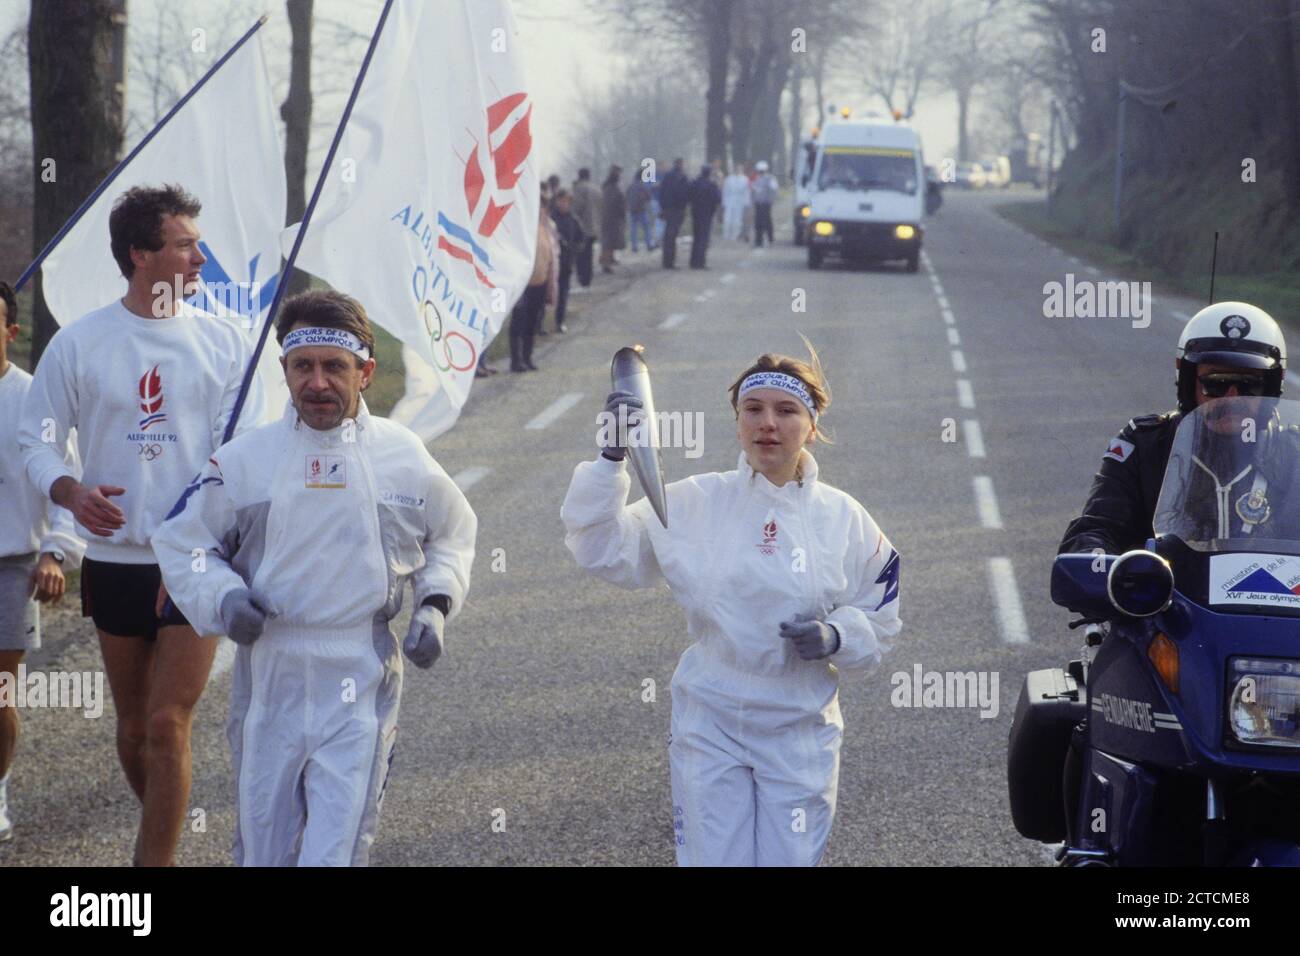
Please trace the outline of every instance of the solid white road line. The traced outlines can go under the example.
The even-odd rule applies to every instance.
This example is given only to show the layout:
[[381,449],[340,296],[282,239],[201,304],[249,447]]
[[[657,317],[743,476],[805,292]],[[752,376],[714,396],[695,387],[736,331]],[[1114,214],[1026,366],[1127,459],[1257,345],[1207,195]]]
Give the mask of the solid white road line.
[[975,402],[972,387],[970,381],[966,379],[957,379],[957,383],[958,398],[960,407],[968,409],[975,409]]
[[960,336],[958,332],[955,328],[949,328],[947,330],[949,345],[958,346],[961,344],[960,340]]
[[951,358],[954,371],[958,373],[964,373],[968,370],[963,353],[959,350],[955,349],[951,351]]
[[453,481],[463,493],[483,478],[490,474],[492,469],[486,466],[470,466],[451,477]]
[[524,426],[527,430],[540,430],[546,428],[584,398],[583,393],[568,393],[558,398],[533,419]]
[[1003,640],[1007,643],[1024,644],[1029,642],[1029,631],[1015,578],[1014,568],[1011,561],[1004,557],[989,558],[988,567],[989,579]]
[[980,426],[977,420],[968,419],[963,421],[964,434],[969,456],[973,458],[985,458],[986,454]]
[[973,480],[973,486],[982,527],[991,530],[1003,530],[1003,525],[991,478],[987,476],[976,476]]
[[687,318],[687,314],[683,313],[675,313],[668,316],[658,327],[661,329],[673,329]]

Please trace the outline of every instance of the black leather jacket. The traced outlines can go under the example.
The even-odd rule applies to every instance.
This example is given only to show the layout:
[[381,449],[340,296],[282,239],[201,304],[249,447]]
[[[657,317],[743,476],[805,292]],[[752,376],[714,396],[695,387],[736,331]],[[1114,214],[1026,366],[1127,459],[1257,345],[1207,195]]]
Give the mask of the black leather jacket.
[[1175,411],[1133,418],[1109,445],[1095,478],[1082,515],[1070,523],[1057,553],[1090,552],[1097,548],[1116,555],[1144,546],[1153,535],[1153,519],[1175,433],[1182,416]]

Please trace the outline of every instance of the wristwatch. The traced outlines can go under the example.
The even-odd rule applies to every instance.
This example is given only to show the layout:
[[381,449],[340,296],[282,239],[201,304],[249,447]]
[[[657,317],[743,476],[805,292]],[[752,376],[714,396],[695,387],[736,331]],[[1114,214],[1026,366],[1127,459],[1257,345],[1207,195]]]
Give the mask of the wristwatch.
[[61,567],[65,562],[65,554],[59,551],[49,551],[48,553]]

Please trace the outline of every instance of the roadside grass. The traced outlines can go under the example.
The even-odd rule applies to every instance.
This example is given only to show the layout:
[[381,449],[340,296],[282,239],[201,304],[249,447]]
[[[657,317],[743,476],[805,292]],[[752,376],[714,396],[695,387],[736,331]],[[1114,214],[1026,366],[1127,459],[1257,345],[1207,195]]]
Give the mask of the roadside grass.
[[[1204,269],[1201,273],[1178,274],[1133,251],[1126,250],[1099,236],[1082,234],[1070,223],[1074,216],[1064,213],[1049,219],[1043,200],[1026,200],[997,205],[994,210],[1010,221],[1072,254],[1122,276],[1130,277],[1139,273],[1162,290],[1208,301],[1211,241],[1206,245]],[[1222,257],[1215,280],[1215,301],[1239,300],[1249,302],[1267,311],[1286,327],[1300,331],[1300,275],[1287,269],[1251,274],[1225,272]]]

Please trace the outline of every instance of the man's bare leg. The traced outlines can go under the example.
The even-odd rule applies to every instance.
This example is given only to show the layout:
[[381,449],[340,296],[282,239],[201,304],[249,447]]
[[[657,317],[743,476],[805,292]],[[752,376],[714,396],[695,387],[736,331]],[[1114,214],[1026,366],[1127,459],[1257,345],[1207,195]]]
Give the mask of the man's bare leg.
[[[18,714],[16,706],[4,706],[0,703],[0,781],[6,777],[11,765],[16,746],[18,734]],[[0,651],[0,680],[12,682],[17,680],[18,667],[26,651],[16,650]]]
[[144,800],[147,775],[146,725],[150,678],[155,653],[154,643],[143,638],[113,635],[97,629],[106,672],[117,715],[116,742],[120,761],[129,784],[139,799]]
[[143,803],[139,863],[144,866],[171,866],[187,812],[191,781],[191,731],[193,712],[206,685],[219,639],[214,637],[201,637],[189,626],[159,627],[149,689],[146,726],[147,778]]

